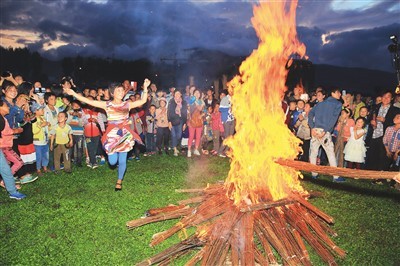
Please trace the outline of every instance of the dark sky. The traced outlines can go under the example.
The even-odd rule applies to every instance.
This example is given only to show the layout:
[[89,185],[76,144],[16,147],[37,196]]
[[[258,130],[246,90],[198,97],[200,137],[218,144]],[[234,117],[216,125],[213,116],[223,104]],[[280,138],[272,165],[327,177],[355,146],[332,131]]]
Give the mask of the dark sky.
[[[27,47],[33,51],[39,51],[42,55],[51,59],[59,59],[65,56],[97,56],[131,60],[146,57],[154,61],[167,57],[188,57],[191,48],[202,48],[222,51],[234,55],[248,55],[259,43],[250,22],[254,1],[225,1],[221,0],[195,1],[126,1],[95,0],[91,1],[65,0],[40,1],[1,0],[0,5],[0,45],[4,47]],[[298,30],[299,38],[307,45],[307,53],[313,63],[353,67],[362,67],[392,71],[391,56],[386,47],[391,43],[389,37],[393,34],[400,36],[400,0],[332,0],[300,1],[297,12]]]

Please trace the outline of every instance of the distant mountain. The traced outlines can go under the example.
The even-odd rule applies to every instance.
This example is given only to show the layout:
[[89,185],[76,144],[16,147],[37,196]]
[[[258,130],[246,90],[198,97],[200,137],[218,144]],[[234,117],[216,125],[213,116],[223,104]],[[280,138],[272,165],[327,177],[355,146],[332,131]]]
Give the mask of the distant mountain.
[[383,90],[394,90],[397,84],[397,80],[395,72],[394,70],[393,73],[363,68],[351,68],[328,65],[314,65],[315,80],[314,83],[317,87],[318,85],[327,86],[337,86],[343,89],[353,92],[358,92],[375,95],[376,94]]
[[[171,64],[153,63],[154,71],[159,74],[159,84],[161,88],[172,82],[166,80],[173,80],[176,84],[174,85],[184,86],[188,81],[188,77],[192,74],[195,78],[195,83],[201,88],[208,86],[215,78],[221,78],[224,73],[230,78],[237,73],[241,63],[247,57],[239,56],[232,56],[219,51],[206,50],[202,49],[195,49],[193,53],[183,62],[176,61],[177,65]],[[312,89],[320,85],[324,87],[336,86],[351,92],[362,92],[366,94],[374,95],[385,89],[394,89],[397,84],[396,74],[393,69],[393,73],[370,69],[362,68],[352,68],[327,65],[308,64],[307,69],[307,73],[295,74],[303,77],[303,84]],[[61,61],[51,61],[43,58],[42,65],[42,70],[49,78],[49,80],[57,81],[63,76]]]

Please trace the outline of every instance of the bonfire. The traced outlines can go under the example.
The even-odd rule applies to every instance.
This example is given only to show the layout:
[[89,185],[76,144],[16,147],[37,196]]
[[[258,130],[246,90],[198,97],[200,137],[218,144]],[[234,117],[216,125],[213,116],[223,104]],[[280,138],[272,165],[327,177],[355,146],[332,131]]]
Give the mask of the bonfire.
[[297,40],[296,23],[296,14],[297,2],[269,1],[254,5],[252,23],[260,40],[259,46],[240,66],[239,75],[233,78],[228,85],[232,98],[232,110],[236,119],[236,134],[225,142],[230,148],[231,167],[224,184],[215,184],[199,190],[184,190],[200,194],[187,200],[181,201],[179,205],[149,210],[147,218],[130,221],[126,224],[130,229],[150,223],[170,219],[180,219],[172,228],[153,236],[150,245],[155,246],[167,238],[190,227],[197,227],[196,232],[189,236],[185,240],[142,262],[138,265],[167,264],[174,259],[193,250],[197,251],[186,265],[218,265],[253,265],[257,263],[263,265],[282,263],[286,265],[312,265],[306,248],[307,244],[328,264],[335,265],[335,257],[345,257],[345,252],[334,244],[330,238],[334,233],[328,224],[333,223],[333,218],[314,207],[307,201],[308,193],[301,186],[299,180],[300,172],[290,167],[277,164],[277,160],[294,160],[300,151],[299,141],[289,130],[284,123],[285,119],[281,104],[286,89],[287,65],[289,58],[306,58],[306,46]]

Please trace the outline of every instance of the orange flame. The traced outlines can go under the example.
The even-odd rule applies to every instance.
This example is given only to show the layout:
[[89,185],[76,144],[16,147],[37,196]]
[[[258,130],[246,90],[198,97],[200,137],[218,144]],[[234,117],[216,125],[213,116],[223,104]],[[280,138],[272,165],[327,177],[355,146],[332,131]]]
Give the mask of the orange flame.
[[236,134],[225,141],[231,148],[231,167],[225,184],[229,197],[233,199],[236,205],[244,203],[249,204],[267,200],[277,200],[287,197],[293,191],[304,191],[297,177],[301,174],[295,170],[273,163],[276,158],[294,159],[300,150],[299,145],[300,141],[293,135],[284,123],[285,117],[281,104],[286,89],[285,84],[288,71],[285,67],[287,61],[292,55],[297,54],[301,57],[305,56],[306,46],[298,41],[296,27],[296,13],[297,1],[292,1],[288,3],[281,1],[262,2],[253,8],[254,15],[252,23],[260,40],[259,46],[242,64],[239,70],[240,74],[232,79],[228,84],[229,90],[232,95],[232,110],[236,120]]

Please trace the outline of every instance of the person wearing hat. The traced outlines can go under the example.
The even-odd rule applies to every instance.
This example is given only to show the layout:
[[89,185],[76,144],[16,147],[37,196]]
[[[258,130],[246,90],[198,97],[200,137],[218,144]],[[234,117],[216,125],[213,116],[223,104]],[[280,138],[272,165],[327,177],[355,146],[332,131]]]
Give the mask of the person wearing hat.
[[166,98],[162,97],[158,99],[159,106],[160,107],[156,109],[156,123],[157,127],[156,140],[156,145],[158,149],[158,151],[160,155],[162,154],[162,150],[164,149],[166,154],[168,155],[169,154],[168,149],[170,134],[170,130],[168,126],[169,125],[168,120],[167,108],[166,107],[167,103]]
[[36,154],[36,169],[39,176],[44,172],[48,172],[49,157],[48,134],[48,126],[51,124],[45,120],[44,113],[44,108],[46,107],[35,102],[31,106],[31,112],[35,115],[36,121],[32,125],[33,138],[33,142]]

